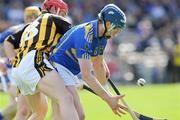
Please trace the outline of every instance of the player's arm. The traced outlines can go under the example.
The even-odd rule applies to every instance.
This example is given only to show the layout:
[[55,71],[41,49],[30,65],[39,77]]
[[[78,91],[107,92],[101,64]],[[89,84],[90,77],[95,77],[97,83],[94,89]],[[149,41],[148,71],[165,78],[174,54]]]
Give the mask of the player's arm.
[[110,98],[109,96],[112,96],[106,92],[99,82],[96,77],[91,74],[91,61],[89,60],[82,59],[78,59],[78,61],[80,65],[81,72],[83,80],[85,80],[85,81],[95,92],[96,93],[100,96],[103,100],[108,101],[109,97]]
[[[92,65],[92,63],[90,57],[95,55],[92,54],[95,53],[91,51],[92,49],[92,48],[88,40],[84,37],[85,35],[85,29],[79,29],[73,37],[77,38],[75,39],[76,41],[74,45],[76,50],[76,57],[77,57],[80,68],[81,73],[82,75],[82,79],[88,84],[91,89],[105,101],[106,101],[113,111],[114,113],[119,115],[124,113],[122,110],[126,108],[120,104],[119,101],[123,96],[113,96],[107,92],[106,91],[102,86],[96,77],[97,76],[92,75],[91,71]],[[100,53],[103,54],[103,51]]]
[[109,76],[109,70],[105,61],[102,55],[100,56],[94,57],[91,59],[92,63],[93,69],[94,74],[99,81],[102,85],[105,85],[107,81],[107,77],[105,76]]
[[76,51],[76,55],[78,59],[78,63],[79,63],[82,76],[82,78],[90,87],[90,88],[106,102],[107,102],[109,106],[110,106],[114,113],[119,115],[124,113],[122,110],[126,108],[120,104],[119,103],[119,99],[120,99],[124,96],[113,96],[107,92],[106,91],[102,86],[96,77],[97,76],[92,75],[91,71],[92,65],[92,63],[90,59],[90,54],[86,48],[87,44],[87,41],[85,40],[83,40],[82,32],[79,32],[78,36],[74,36],[74,37],[79,38],[75,45]]
[[105,100],[108,99],[108,93],[105,92],[103,88],[99,82],[96,77],[91,74],[91,61],[89,60],[82,59],[78,59],[78,61],[80,65],[81,72],[83,80],[85,80],[90,87],[103,99]]
[[101,97],[104,101],[108,103],[108,104],[111,108],[115,114],[120,115],[120,114],[124,114],[123,109],[125,110],[126,108],[123,106],[119,104],[118,103],[119,99],[123,97],[124,96],[112,96],[107,92],[105,90],[101,85],[97,79],[96,77],[91,74],[91,61],[89,60],[82,59],[78,59],[78,63],[79,62],[82,75],[83,80],[85,80],[85,81],[92,89],[95,93]]
[[27,26],[28,25],[24,26],[24,28],[19,30],[19,31],[16,32],[11,35],[10,35],[5,39],[4,44],[4,49],[6,54],[10,61],[11,62],[12,62],[17,53],[16,53],[15,49],[18,49],[20,44],[21,36],[24,30]]
[[13,33],[11,28],[10,28],[6,30],[0,34],[0,43],[3,43],[6,37],[7,37]]
[[10,61],[11,63],[16,55],[16,50],[15,52],[13,44],[6,40],[4,42],[4,47],[5,53],[8,58]]

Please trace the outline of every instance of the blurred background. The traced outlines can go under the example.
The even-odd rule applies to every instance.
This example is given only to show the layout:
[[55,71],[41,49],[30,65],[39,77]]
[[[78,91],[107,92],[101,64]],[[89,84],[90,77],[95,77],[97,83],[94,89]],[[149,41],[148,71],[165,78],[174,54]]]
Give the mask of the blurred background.
[[[63,0],[69,4],[69,16],[72,20],[73,25],[75,25],[92,20],[96,19],[97,15],[104,5],[108,3],[114,3],[120,7],[125,13],[127,17],[127,26],[117,37],[110,41],[106,49],[106,59],[111,73],[111,77],[115,82],[123,84],[133,84],[137,79],[142,77],[149,83],[173,83],[180,82],[180,0]],[[23,12],[25,7],[33,5],[40,6],[44,0],[0,0],[0,34],[5,30],[11,26],[23,23]],[[2,56],[4,55],[1,49],[0,54]]]

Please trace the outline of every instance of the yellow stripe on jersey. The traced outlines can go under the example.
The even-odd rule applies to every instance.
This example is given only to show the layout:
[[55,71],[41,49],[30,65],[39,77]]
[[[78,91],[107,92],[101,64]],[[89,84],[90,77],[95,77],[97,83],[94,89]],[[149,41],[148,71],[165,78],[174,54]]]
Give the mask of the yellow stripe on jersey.
[[74,59],[70,52],[67,50],[65,52],[72,60],[78,64],[79,63],[75,60],[77,59]]
[[40,65],[39,64],[43,61],[43,53],[39,51],[38,50],[36,57],[37,55],[36,60],[36,64]]
[[61,35],[57,33],[55,37],[51,46],[52,47],[47,50],[48,51],[53,51],[54,54],[54,51],[58,50],[55,48],[55,47],[59,40],[62,35]]
[[91,56],[90,59],[93,60],[97,57]]
[[53,43],[54,38],[53,38],[56,32],[54,31],[56,31],[56,27],[54,23],[54,21],[52,24],[50,38],[49,36],[48,44],[49,46],[52,42]]
[[[30,38],[28,42],[28,45],[26,46],[31,46],[33,42],[33,38]],[[23,56],[27,54],[29,49],[25,49],[24,53],[23,51]],[[30,32],[30,36],[34,33]]]
[[52,46],[56,46],[56,44],[57,44],[59,40],[62,35],[58,34],[57,33],[53,42]]
[[73,47],[71,50],[74,56],[76,57],[76,51]]
[[88,35],[93,28],[93,24],[91,22],[89,25],[88,23],[85,27],[85,37],[88,37]]
[[13,66],[17,66],[16,65],[20,60],[20,55],[19,55],[22,51],[18,53],[14,60],[12,64]]
[[45,35],[46,31],[47,23],[49,15],[50,14],[45,14],[42,19],[42,21],[40,27],[40,32],[39,30],[40,34],[39,32],[39,38],[37,43],[35,47],[36,48],[42,48],[43,47],[42,44],[45,38],[46,33]]

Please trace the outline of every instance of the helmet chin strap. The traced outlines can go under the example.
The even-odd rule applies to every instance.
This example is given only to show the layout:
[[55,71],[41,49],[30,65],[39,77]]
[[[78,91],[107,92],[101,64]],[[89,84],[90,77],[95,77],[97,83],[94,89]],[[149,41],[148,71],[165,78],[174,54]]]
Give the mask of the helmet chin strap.
[[100,15],[102,19],[101,20],[103,21],[103,25],[105,29],[103,34],[102,37],[106,37],[105,34],[113,29],[114,29],[115,25],[112,25],[111,23],[111,27],[108,31],[106,24],[106,22],[104,18],[104,17],[103,13],[102,15]]
[[111,24],[111,28],[109,29],[107,29],[107,27],[105,23],[105,22],[104,20],[104,25],[103,23],[105,30],[103,34],[103,37],[107,37],[104,35],[108,32],[109,32],[115,28],[115,27],[116,26]]
[[103,35],[104,38],[107,31],[107,28],[105,20],[103,18],[103,25],[105,29]]
[[106,31],[108,32],[114,29],[115,27],[116,26],[111,24],[111,28]]

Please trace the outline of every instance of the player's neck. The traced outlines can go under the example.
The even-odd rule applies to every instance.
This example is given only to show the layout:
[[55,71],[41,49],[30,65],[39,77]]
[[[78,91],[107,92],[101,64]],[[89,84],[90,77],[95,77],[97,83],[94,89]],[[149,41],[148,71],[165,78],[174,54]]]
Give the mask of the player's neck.
[[104,33],[105,29],[102,23],[99,23],[98,25],[98,29],[99,37],[102,37]]

